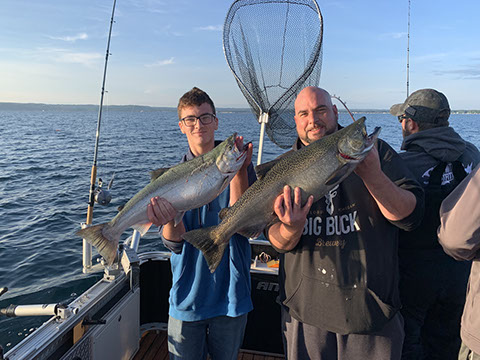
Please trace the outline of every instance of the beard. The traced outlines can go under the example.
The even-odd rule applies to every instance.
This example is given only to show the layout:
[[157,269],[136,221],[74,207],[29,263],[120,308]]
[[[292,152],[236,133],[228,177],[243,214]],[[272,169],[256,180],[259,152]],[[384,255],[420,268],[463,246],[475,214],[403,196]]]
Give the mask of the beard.
[[402,129],[402,133],[403,137],[404,138],[412,134],[409,130],[405,129]]
[[[306,131],[306,132],[305,136],[300,138],[304,143],[310,144],[324,137],[334,133],[337,129],[337,125],[333,126],[335,127],[330,128],[324,127],[320,127],[318,126],[312,129]],[[312,137],[309,137],[309,133],[311,130],[315,130],[319,128],[323,128],[325,129],[323,135],[319,136],[317,134]]]

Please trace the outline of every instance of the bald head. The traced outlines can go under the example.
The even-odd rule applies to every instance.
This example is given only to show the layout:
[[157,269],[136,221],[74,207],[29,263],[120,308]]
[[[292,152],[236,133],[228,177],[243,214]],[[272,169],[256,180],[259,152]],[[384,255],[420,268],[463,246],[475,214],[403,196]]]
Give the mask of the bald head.
[[327,106],[332,107],[333,106],[330,94],[325,90],[321,88],[313,86],[309,86],[301,90],[297,96],[294,106],[295,106],[295,113],[297,113],[297,107],[300,107],[307,99],[311,99],[316,98],[321,99],[321,102]]
[[295,119],[297,132],[300,139],[305,145],[307,145],[326,135],[328,135],[336,131],[338,127],[337,121],[338,119],[338,112],[336,106],[332,104],[331,97],[329,93],[325,90],[314,86],[309,86],[300,91],[295,101]]

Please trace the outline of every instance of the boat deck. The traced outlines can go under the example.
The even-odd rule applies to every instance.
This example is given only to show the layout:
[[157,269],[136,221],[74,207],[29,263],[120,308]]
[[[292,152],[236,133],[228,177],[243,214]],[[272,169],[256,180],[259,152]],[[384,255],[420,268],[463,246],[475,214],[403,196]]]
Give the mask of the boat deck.
[[[166,331],[155,330],[146,332],[142,337],[139,349],[133,360],[168,360],[167,334]],[[241,351],[238,356],[238,360],[283,360],[284,356],[263,355],[255,353]]]

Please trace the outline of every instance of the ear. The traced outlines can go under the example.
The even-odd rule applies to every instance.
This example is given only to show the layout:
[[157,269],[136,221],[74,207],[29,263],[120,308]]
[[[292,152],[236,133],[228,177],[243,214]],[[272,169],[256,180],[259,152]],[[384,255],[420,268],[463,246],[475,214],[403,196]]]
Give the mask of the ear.
[[332,107],[334,114],[338,116],[338,110],[336,105],[334,104],[333,103]]
[[406,127],[406,129],[411,133],[415,133],[419,132],[419,128],[418,123],[414,121],[414,120],[410,118],[408,122],[407,120]]
[[336,105],[334,104],[333,103],[332,109],[335,115],[337,123],[338,125],[338,110]]
[[214,125],[215,123],[214,130],[216,130],[218,129],[218,117],[215,116]]
[[178,124],[180,129],[183,134],[187,133],[185,131],[184,125],[182,121],[178,121],[180,122]]

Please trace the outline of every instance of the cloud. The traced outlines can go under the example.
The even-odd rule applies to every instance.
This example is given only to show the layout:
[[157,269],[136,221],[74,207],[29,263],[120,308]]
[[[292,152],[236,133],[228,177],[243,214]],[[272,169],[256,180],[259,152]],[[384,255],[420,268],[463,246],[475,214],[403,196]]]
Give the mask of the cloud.
[[461,79],[467,79],[480,80],[480,67],[479,65],[473,66],[466,66],[462,68],[455,69],[449,70],[437,70],[433,71],[433,74],[439,76],[450,75],[454,75],[456,78]]
[[435,62],[443,60],[449,56],[449,54],[447,53],[437,53],[435,54],[427,54],[425,55],[415,56],[411,59],[413,60],[420,63],[426,63]]
[[60,53],[60,57],[58,59],[59,62],[70,63],[77,63],[82,64],[88,66],[93,65],[96,61],[97,60],[103,58],[102,54],[96,53],[82,53],[69,52],[61,54]]
[[161,9],[150,8],[149,11],[149,12],[153,13],[162,14],[168,14],[169,12],[165,10]]
[[175,63],[174,61],[174,57],[169,58],[171,59],[161,60],[160,60],[154,63],[144,65],[147,67],[157,67],[170,65]]
[[163,36],[165,35],[168,36],[173,36],[178,37],[183,36],[183,34],[177,31],[173,30],[171,25],[166,25],[159,29],[154,31],[155,34]]
[[429,54],[413,57],[414,63],[420,64],[424,66],[426,65],[433,75],[438,76],[446,76],[450,75],[458,79],[472,79],[476,80],[480,79],[480,52],[476,51],[467,53],[451,52]]
[[36,55],[42,58],[47,58],[51,61],[63,63],[72,63],[81,64],[85,66],[91,66],[95,64],[98,60],[104,57],[101,53],[91,53],[73,52],[65,49],[59,48],[38,48]]
[[210,26],[200,27],[195,28],[195,30],[200,31],[223,31],[223,26],[221,25],[208,25]]
[[407,33],[405,32],[394,32],[390,33],[385,33],[380,35],[380,38],[383,39],[399,39],[403,38],[407,36]]
[[171,8],[168,5],[165,1],[159,0],[130,0],[126,2],[128,3],[133,7],[140,10],[145,10],[145,11],[150,13],[165,14],[172,12]]
[[78,40],[85,40],[88,38],[88,34],[84,33],[79,33],[79,34],[72,36],[62,36],[58,37],[52,36],[47,36],[51,39],[56,40],[60,40],[68,42],[74,42]]

